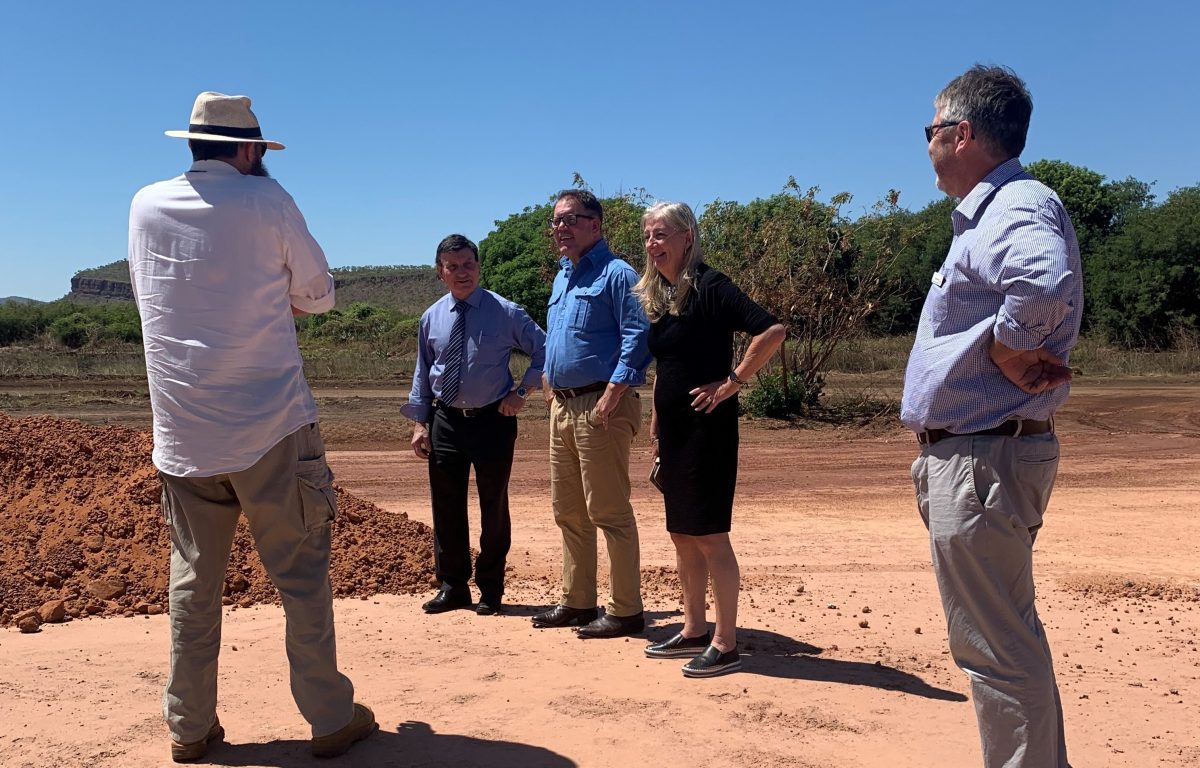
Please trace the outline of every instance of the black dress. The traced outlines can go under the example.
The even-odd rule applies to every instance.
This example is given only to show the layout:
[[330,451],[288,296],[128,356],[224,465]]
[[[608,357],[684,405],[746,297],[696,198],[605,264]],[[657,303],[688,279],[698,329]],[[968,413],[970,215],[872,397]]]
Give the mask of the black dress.
[[738,458],[738,404],[736,395],[722,402],[710,413],[697,413],[691,406],[691,389],[724,379],[731,372],[733,333],[740,330],[757,336],[778,321],[744,294],[727,276],[701,263],[697,269],[694,287],[680,316],[665,315],[650,326],[649,347],[657,362],[654,395],[667,526],[669,532],[691,535],[719,534],[730,531]]

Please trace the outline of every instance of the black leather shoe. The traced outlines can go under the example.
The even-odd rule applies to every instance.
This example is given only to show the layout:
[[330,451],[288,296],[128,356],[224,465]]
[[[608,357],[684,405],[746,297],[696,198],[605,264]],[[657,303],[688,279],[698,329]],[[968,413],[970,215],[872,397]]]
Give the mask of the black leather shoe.
[[475,609],[476,614],[482,616],[488,616],[501,613],[503,610],[502,600],[499,598],[493,598],[481,597]]
[[571,626],[584,626],[596,618],[598,608],[573,608],[562,605],[556,605],[548,610],[537,614],[532,617],[532,623],[535,628],[559,628]]
[[714,646],[710,645],[704,652],[694,658],[681,668],[685,677],[708,677],[734,671],[741,668],[741,661],[736,645],[731,651],[722,653]]
[[645,655],[650,658],[664,659],[669,658],[693,658],[709,646],[711,639],[711,634],[707,632],[702,636],[687,638],[683,637],[682,633],[677,634],[665,641],[647,646],[644,650]]
[[632,616],[626,617],[618,617],[607,613],[582,627],[576,632],[580,638],[612,638],[637,634],[644,630],[644,613],[640,612]]
[[435,597],[422,605],[422,609],[427,613],[432,614],[440,613],[471,605],[471,599],[469,594],[457,593],[449,589],[442,589]]

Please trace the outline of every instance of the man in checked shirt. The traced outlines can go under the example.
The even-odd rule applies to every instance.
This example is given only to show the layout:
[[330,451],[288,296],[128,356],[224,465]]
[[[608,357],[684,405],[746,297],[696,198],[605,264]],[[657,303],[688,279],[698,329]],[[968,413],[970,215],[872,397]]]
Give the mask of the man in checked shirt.
[[1018,158],[1024,147],[1033,102],[1023,82],[1008,68],[975,66],[949,83],[936,98],[933,123],[924,130],[939,189],[961,200],[952,215],[954,238],[944,265],[934,274],[906,371],[901,420],[916,433],[922,452],[911,467],[919,510],[929,532],[933,566],[946,615],[951,654],[970,679],[982,743],[983,763],[988,768],[1067,768],[1062,710],[1046,636],[1036,610],[1031,553],[1056,476],[1060,450],[1052,418],[1068,397],[1071,372],[1065,362],[1078,337],[1082,308],[1081,261],[1075,233],[1058,195],[1023,171]]

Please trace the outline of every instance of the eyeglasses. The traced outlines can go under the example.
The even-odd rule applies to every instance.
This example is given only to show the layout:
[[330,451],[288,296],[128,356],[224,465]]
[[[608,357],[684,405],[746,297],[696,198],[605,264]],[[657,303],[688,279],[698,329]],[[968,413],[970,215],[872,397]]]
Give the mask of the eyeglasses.
[[945,127],[958,125],[958,124],[963,121],[955,120],[932,125],[924,127],[924,131],[927,143],[931,142],[933,137],[937,131]]
[[564,224],[569,227],[573,227],[579,219],[595,220],[596,216],[582,214],[570,213],[559,216],[555,216],[547,220],[547,224],[552,229]]

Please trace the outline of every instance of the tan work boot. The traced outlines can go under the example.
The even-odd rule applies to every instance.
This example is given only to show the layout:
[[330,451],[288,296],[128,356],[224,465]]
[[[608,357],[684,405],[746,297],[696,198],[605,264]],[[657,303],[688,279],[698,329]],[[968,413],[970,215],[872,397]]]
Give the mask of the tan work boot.
[[343,754],[355,743],[365,738],[379,728],[371,709],[362,703],[354,702],[354,713],[350,723],[332,734],[313,738],[311,750],[313,755],[317,757],[333,757]]
[[171,739],[171,754],[174,762],[183,762],[200,759],[207,754],[210,743],[224,739],[224,730],[217,718],[204,739],[198,741],[184,744]]

